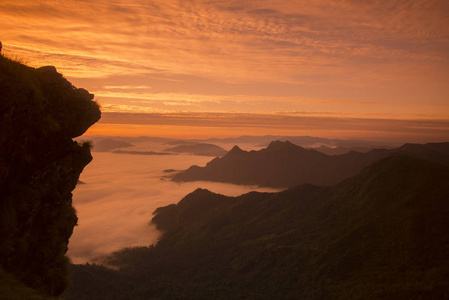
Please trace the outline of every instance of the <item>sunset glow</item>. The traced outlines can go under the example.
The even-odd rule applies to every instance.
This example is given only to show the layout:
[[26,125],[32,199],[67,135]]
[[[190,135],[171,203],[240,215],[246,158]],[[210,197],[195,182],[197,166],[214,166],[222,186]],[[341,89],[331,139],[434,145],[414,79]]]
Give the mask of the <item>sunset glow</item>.
[[87,134],[165,136],[183,138],[276,134],[281,135],[307,135],[344,138],[366,138],[408,141],[445,141],[449,136],[449,3],[443,0],[398,1],[356,1],[352,0],[278,1],[182,1],[178,0],[158,1],[137,0],[95,1],[53,1],[3,0],[0,4],[0,24],[4,55],[21,60],[31,66],[53,65],[76,86],[88,89],[102,106],[103,118]]

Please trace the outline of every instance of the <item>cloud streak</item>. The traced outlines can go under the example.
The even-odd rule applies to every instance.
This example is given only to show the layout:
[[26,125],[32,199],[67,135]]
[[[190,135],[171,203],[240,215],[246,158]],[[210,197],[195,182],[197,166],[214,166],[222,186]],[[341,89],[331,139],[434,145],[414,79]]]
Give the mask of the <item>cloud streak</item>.
[[443,0],[395,1],[318,0],[314,1],[242,1],[170,0],[162,2],[142,0],[124,1],[56,1],[4,0],[0,5],[0,23],[5,54],[24,58],[31,65],[53,64],[74,83],[93,92],[104,106],[126,109],[132,107],[139,111],[172,112],[189,110],[196,111],[248,112],[257,106],[257,112],[270,113],[278,111],[340,112],[362,116],[372,113],[401,118],[406,114],[409,118],[422,113],[435,119],[449,119],[449,91],[447,79],[449,75],[449,4]]
[[103,113],[101,121],[90,129],[87,134],[94,135],[100,135],[106,132],[111,132],[116,135],[120,134],[120,129],[127,128],[126,133],[135,136],[141,135],[168,136],[178,138],[219,137],[228,137],[238,135],[309,135],[330,138],[344,138],[372,139],[387,142],[401,143],[410,142],[439,142],[446,141],[449,134],[449,120],[433,120],[423,116],[419,119],[388,119],[373,115],[360,118],[345,116],[340,113],[324,112],[281,112],[273,114],[235,113],[145,113],[111,113]]

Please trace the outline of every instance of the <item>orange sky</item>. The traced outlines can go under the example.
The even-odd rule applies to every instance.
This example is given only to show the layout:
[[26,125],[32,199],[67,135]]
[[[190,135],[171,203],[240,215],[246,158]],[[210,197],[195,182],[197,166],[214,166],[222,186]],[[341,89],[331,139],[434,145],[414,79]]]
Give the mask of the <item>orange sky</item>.
[[16,57],[32,66],[53,65],[76,86],[85,88],[96,95],[104,113],[102,121],[91,129],[91,134],[148,135],[186,137],[237,136],[246,134],[319,135],[324,137],[394,139],[440,141],[449,139],[449,3],[445,0],[376,0],[370,1],[348,0],[262,0],[258,1],[144,0],[86,1],[1,0],[0,5],[0,39],[3,44],[3,53],[12,58]]

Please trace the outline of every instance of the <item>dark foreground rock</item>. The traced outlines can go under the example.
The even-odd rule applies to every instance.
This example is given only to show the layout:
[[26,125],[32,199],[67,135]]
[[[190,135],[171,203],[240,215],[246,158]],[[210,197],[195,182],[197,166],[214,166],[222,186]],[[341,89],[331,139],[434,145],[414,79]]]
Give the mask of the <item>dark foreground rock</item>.
[[46,295],[60,295],[68,283],[67,267],[69,262],[65,255],[69,238],[78,219],[72,206],[72,191],[76,185],[83,169],[92,159],[89,143],[79,144],[71,139],[83,134],[89,127],[100,119],[101,114],[98,106],[93,100],[94,96],[83,89],[76,88],[52,67],[34,69],[0,56],[0,266],[4,274],[13,277],[12,282],[17,280],[26,286],[36,289]]

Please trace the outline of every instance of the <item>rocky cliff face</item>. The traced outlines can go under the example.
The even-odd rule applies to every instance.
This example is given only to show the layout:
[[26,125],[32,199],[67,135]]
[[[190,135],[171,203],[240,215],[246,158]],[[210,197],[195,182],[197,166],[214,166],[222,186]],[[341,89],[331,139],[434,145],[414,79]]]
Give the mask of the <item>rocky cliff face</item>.
[[52,67],[34,69],[0,56],[0,267],[28,286],[36,289],[48,295],[59,295],[67,285],[67,270],[68,260],[65,256],[69,238],[77,222],[77,218],[72,203],[72,192],[84,167],[92,160],[89,143],[79,144],[71,139],[82,135],[89,127],[99,120],[101,115],[99,107],[93,100],[93,95],[82,89],[76,88]]

